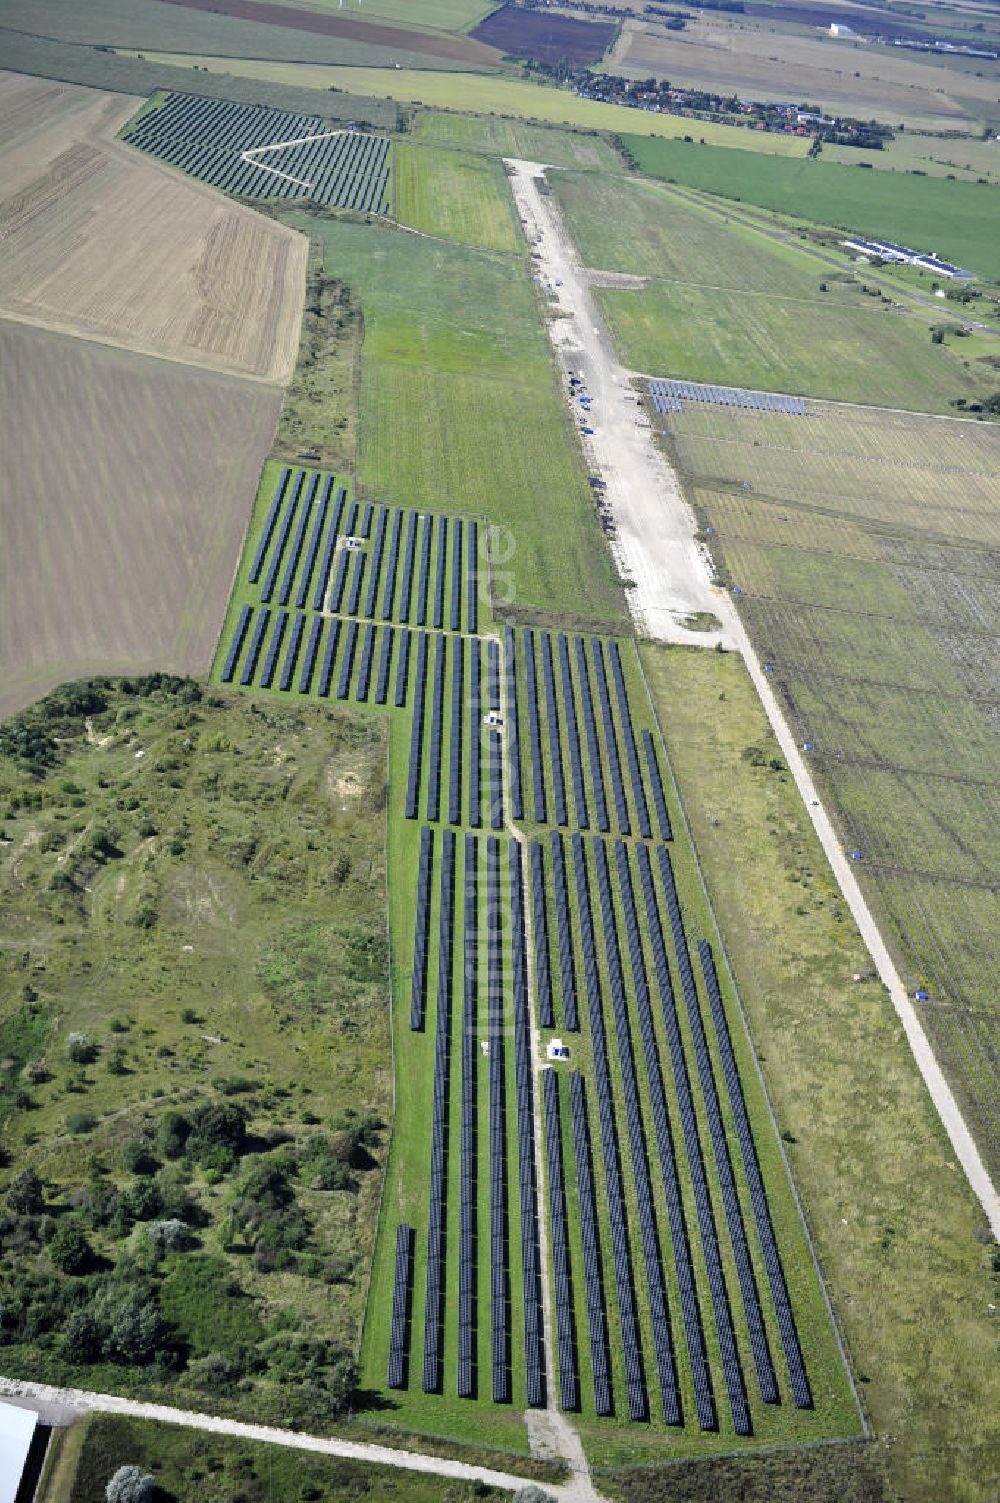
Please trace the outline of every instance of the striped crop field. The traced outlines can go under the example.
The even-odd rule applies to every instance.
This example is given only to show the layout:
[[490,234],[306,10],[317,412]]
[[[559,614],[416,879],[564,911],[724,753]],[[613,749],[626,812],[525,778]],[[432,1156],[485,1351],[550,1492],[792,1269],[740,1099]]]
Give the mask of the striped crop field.
[[686,400],[654,415],[677,459],[719,570],[774,681],[790,723],[808,751],[839,827],[938,1055],[993,1173],[1000,1167],[1000,980],[995,943],[1000,907],[996,878],[1000,805],[997,676],[1000,665],[1000,439],[993,425],[809,402],[804,416]]
[[354,209],[365,213],[390,214],[390,140],[351,128],[335,128],[321,118],[171,92],[154,108],[144,108],[123,131],[126,142],[221,190],[243,198],[259,200],[309,200],[321,206]]
[[614,637],[492,625],[487,526],[475,518],[361,502],[338,476],[270,464],[266,469],[214,668],[215,680],[284,702],[340,699],[390,716],[388,828],[395,1117],[361,1353],[360,1384],[378,1422],[462,1440],[472,1415],[480,1443],[524,1452],[523,1411],[557,1400],[578,1422],[590,1456],[603,1463],[858,1434],[859,1419],[719,939],[711,921],[634,645]]

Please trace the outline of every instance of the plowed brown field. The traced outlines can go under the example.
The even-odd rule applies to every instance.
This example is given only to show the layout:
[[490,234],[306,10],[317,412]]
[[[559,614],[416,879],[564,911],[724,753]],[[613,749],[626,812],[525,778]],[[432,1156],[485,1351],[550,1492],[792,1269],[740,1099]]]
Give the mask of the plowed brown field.
[[208,671],[261,466],[272,441],[282,394],[278,389],[0,320],[0,452],[4,457],[0,496],[0,535],[4,540],[0,578],[0,717],[13,712],[60,682],[96,672]]
[[114,141],[114,133],[135,110],[137,100],[0,73],[0,315],[143,352],[272,382],[288,383],[297,353],[307,250],[306,239]]

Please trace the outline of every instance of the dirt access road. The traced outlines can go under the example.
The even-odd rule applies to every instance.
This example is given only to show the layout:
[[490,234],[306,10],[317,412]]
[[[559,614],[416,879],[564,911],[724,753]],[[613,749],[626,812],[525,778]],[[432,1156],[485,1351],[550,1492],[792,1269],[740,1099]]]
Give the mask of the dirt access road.
[[[583,442],[592,473],[603,478],[617,534],[612,545],[622,577],[636,582],[627,595],[638,632],[663,642],[713,646],[717,640],[741,653],[838,883],[902,1025],[917,1064],[957,1156],[996,1237],[1000,1241],[1000,1199],[958,1105],[943,1074],[829,816],[821,804],[805,756],[792,735],[757,656],[729,596],[711,584],[710,562],[694,540],[696,524],[674,473],[657,447],[642,409],[629,386],[631,374],[620,365],[591,291],[596,274],[582,267],[557,207],[544,182],[545,167],[533,162],[507,160],[513,194],[543,286],[550,283],[558,316],[548,325],[553,346],[565,368],[582,374],[594,401]],[[710,611],[721,622],[718,632],[695,632],[684,628],[684,617],[696,611]]]
[[641,634],[672,643],[714,646],[720,639],[728,646],[736,645],[730,631],[720,625],[715,631],[694,631],[685,623],[704,612],[720,620],[728,598],[712,584],[710,562],[694,540],[695,522],[673,473],[656,446],[643,409],[632,388],[630,373],[619,365],[605,325],[593,298],[590,273],[582,267],[556,204],[543,185],[544,166],[528,161],[506,160],[513,195],[543,287],[551,286],[553,318],[549,321],[549,333],[567,382],[570,371],[581,377],[593,404],[588,414],[574,401],[575,417],[594,432],[581,436],[590,472],[603,478],[616,529],[610,543],[622,578],[633,582],[628,592],[631,611]]

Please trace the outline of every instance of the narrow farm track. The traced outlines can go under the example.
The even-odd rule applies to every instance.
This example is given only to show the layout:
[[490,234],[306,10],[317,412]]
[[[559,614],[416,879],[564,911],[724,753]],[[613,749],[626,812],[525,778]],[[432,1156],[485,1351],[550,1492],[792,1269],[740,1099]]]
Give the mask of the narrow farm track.
[[[262,1443],[421,1473],[480,1483],[511,1492],[529,1485],[530,1479],[450,1459],[373,1444],[355,1442],[250,1423],[78,1389],[62,1389],[43,1384],[0,1378],[0,1397],[41,1413],[47,1423],[66,1423],[76,1416],[88,1413],[106,1413],[147,1420]],[[578,1503],[584,1495],[575,1487],[545,1483],[545,1491],[562,1503]]]
[[[694,542],[695,522],[682,496],[679,480],[653,442],[652,433],[633,422],[631,435],[620,416],[632,374],[618,364],[609,335],[591,293],[589,272],[581,266],[554,197],[543,189],[545,167],[531,162],[507,161],[514,198],[543,284],[551,283],[560,316],[548,326],[557,357],[583,371],[596,408],[586,424],[595,431],[584,439],[590,464],[604,480],[618,536],[614,549],[620,570],[638,586],[629,592],[629,604],[638,630],[660,641],[712,647],[719,640],[741,653],[840,888],[894,1006],[922,1076],[967,1179],[983,1207],[994,1235],[1000,1240],[1000,1198],[931,1045],[826,810],[822,806],[806,762],[783,715],[752,644],[730,599],[711,585],[708,564]],[[686,631],[679,615],[699,610],[710,611],[722,624],[717,632]]]

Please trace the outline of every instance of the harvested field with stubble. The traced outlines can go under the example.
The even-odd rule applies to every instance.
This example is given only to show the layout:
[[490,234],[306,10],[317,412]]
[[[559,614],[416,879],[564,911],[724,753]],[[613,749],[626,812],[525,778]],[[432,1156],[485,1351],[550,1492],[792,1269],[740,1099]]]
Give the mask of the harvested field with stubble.
[[146,353],[284,385],[294,370],[303,300],[307,244],[303,237],[188,181],[113,140],[114,133],[133,112],[137,101],[0,73],[0,124],[6,147],[0,166],[0,315]]
[[997,875],[1000,847],[1000,432],[995,425],[811,403],[806,417],[757,414],[714,408],[673,413],[661,420],[719,570],[772,677],[797,741],[808,745],[811,763],[891,947],[927,1031],[993,1174],[1000,1168],[1000,968],[995,947],[1000,915]]
[[0,718],[12,713],[64,680],[96,672],[208,671],[258,474],[272,441],[281,401],[281,390],[0,321],[0,451],[4,456],[4,482],[0,490],[0,531],[4,538],[0,584]]

